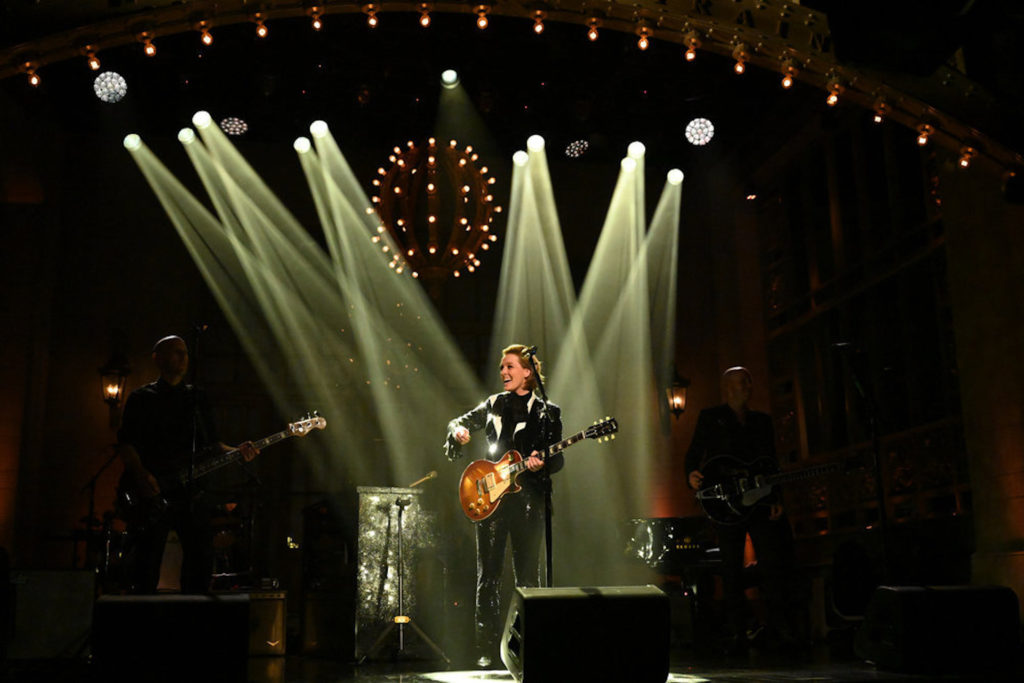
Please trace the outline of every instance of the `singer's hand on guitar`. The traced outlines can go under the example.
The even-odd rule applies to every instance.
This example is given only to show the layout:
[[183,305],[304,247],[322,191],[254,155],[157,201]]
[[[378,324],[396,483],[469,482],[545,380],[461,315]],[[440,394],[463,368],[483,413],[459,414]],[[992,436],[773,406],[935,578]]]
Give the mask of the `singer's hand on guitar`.
[[538,471],[544,467],[545,463],[539,456],[539,451],[533,451],[530,456],[526,460],[526,466],[528,470],[534,472]]
[[689,485],[692,489],[697,490],[701,487],[704,478],[702,473],[698,470],[695,470],[689,473],[688,480]]
[[463,445],[467,444],[470,440],[470,434],[469,430],[465,427],[460,426],[455,429],[453,434],[456,440],[459,443]]

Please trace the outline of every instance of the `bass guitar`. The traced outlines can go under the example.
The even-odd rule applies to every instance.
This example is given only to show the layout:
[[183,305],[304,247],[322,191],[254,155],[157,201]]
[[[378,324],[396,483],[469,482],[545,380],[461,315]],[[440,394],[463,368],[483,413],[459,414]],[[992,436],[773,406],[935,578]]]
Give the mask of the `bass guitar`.
[[[199,454],[194,465],[180,462],[192,458],[180,458],[167,468],[153,473],[160,487],[160,493],[155,496],[145,496],[138,491],[134,478],[125,471],[119,483],[117,495],[120,511],[126,519],[143,524],[160,518],[169,506],[169,499],[176,500],[186,497],[188,484],[243,458],[242,451],[236,447],[225,452],[213,447]],[[254,447],[261,450],[292,437],[303,437],[315,430],[326,429],[326,419],[314,413],[310,416],[288,424],[287,428],[253,442]]]
[[[485,459],[473,461],[464,469],[459,484],[459,496],[461,507],[466,515],[471,521],[478,522],[486,519],[494,513],[505,496],[520,491],[522,487],[516,483],[517,477],[527,469],[525,460],[517,450],[510,450],[504,454],[498,462],[492,462]],[[547,448],[548,455],[554,455],[574,444],[585,439],[610,440],[618,430],[617,421],[613,418],[607,418]]]
[[704,476],[701,488],[695,494],[706,515],[717,523],[725,525],[739,524],[750,516],[759,502],[772,493],[773,487],[784,483],[816,477],[845,469],[847,465],[840,461],[788,472],[777,472],[776,461],[766,457],[747,463],[730,455],[719,455],[708,459],[699,470]]

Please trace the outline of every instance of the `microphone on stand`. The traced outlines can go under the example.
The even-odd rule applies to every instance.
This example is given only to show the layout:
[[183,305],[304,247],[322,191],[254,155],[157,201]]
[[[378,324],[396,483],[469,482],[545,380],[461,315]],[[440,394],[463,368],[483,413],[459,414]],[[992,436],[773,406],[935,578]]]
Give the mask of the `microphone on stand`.
[[538,346],[534,345],[523,350],[522,355],[528,358],[535,357],[538,353]]

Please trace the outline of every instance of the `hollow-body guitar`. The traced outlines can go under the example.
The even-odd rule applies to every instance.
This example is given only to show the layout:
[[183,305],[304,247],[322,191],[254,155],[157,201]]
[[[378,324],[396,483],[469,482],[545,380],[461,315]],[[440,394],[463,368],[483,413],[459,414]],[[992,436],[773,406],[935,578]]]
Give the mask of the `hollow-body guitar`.
[[[517,450],[510,450],[504,454],[500,460],[493,462],[483,459],[471,462],[463,471],[459,484],[459,496],[461,507],[466,515],[471,521],[478,522],[486,519],[494,513],[505,496],[520,491],[521,487],[516,481],[517,476],[527,470],[525,459]],[[613,418],[607,418],[555,444],[550,445],[546,450],[548,455],[554,455],[585,439],[593,439],[602,440],[611,439],[618,430],[617,421]]]

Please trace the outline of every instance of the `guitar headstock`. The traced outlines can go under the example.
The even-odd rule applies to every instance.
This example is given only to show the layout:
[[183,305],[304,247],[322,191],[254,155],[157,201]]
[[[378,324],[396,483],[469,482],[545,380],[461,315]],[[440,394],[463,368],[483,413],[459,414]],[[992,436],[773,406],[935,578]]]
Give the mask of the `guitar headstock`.
[[607,416],[604,420],[595,422],[592,426],[588,427],[584,430],[584,437],[588,439],[596,439],[600,441],[609,441],[615,438],[614,435],[618,430],[618,425],[616,419]]
[[288,424],[288,431],[294,436],[304,436],[314,430],[320,430],[325,429],[327,424],[326,420],[314,411],[311,416],[309,413],[305,418]]

